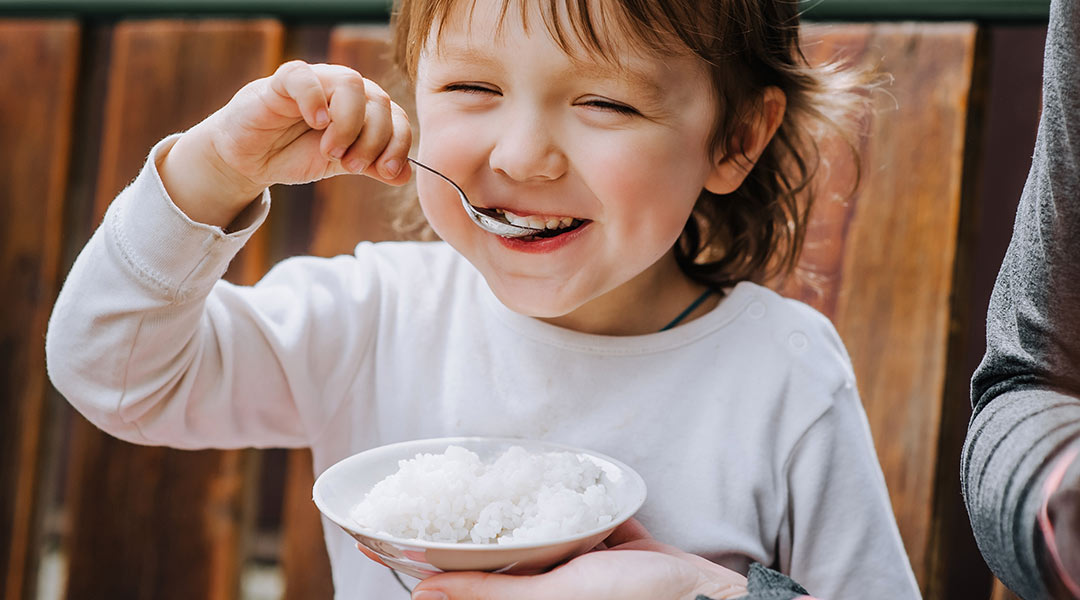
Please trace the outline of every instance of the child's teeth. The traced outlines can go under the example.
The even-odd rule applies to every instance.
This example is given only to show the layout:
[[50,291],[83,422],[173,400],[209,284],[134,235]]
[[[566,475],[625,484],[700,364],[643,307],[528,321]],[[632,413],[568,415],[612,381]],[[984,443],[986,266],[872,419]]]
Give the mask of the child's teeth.
[[557,229],[571,226],[575,220],[573,217],[555,217],[523,216],[517,215],[504,209],[499,210],[505,217],[510,224],[537,229]]
[[525,227],[529,227],[528,218],[516,215],[508,211],[504,211],[504,215],[509,223],[513,225],[521,226]]

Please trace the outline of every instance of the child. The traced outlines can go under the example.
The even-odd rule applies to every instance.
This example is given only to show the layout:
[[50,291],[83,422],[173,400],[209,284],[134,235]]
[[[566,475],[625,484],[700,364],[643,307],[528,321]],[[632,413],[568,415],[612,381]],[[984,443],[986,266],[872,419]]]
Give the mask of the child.
[[[59,389],[93,423],[127,441],[183,447],[312,446],[316,473],[351,453],[400,440],[455,435],[492,435],[545,439],[592,448],[626,461],[646,478],[650,498],[637,518],[659,539],[745,574],[752,561],[776,567],[822,598],[915,598],[919,594],[901,543],[844,347],[827,319],[754,283],[793,265],[806,220],[795,199],[814,160],[806,140],[836,94],[823,74],[808,67],[798,51],[797,3],[782,0],[529,2],[404,0],[396,15],[398,61],[414,83],[420,132],[418,159],[453,179],[477,206],[504,210],[512,220],[550,229],[532,239],[507,239],[482,231],[468,219],[453,188],[426,172],[417,176],[420,205],[442,243],[359,244],[353,257],[288,259],[251,289],[217,280],[268,211],[270,183],[301,183],[351,171],[397,185],[412,177],[405,159],[411,143],[408,119],[377,85],[345,67],[291,63],[243,88],[226,106],[187,132],[158,143],[141,175],[117,199],[70,273],[53,313],[47,344],[50,374]],[[338,597],[393,598],[402,594],[390,573],[364,558],[346,535],[329,525],[325,531]]]

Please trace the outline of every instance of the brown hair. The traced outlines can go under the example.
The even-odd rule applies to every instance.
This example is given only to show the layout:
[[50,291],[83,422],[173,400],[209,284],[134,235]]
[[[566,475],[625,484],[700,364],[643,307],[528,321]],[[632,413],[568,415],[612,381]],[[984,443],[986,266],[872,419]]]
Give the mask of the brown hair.
[[[718,105],[709,145],[722,156],[739,156],[743,124],[762,117],[764,89],[775,86],[786,95],[786,111],[781,124],[739,189],[721,196],[703,189],[674,249],[678,264],[689,278],[717,290],[744,280],[763,282],[791,274],[798,261],[814,191],[810,185],[820,162],[818,140],[828,129],[842,134],[855,105],[864,100],[869,78],[865,72],[833,65],[811,66],[800,48],[799,0],[536,0],[551,37],[569,54],[575,41],[595,56],[615,63],[621,38],[661,54],[692,54],[706,62]],[[392,18],[395,62],[411,83],[415,80],[418,59],[433,26],[441,27],[459,0],[399,0]],[[530,0],[517,0],[525,25]],[[513,0],[503,0],[502,17],[507,15]],[[858,150],[844,135],[856,160]],[[609,30],[600,29],[600,23],[615,25]]]

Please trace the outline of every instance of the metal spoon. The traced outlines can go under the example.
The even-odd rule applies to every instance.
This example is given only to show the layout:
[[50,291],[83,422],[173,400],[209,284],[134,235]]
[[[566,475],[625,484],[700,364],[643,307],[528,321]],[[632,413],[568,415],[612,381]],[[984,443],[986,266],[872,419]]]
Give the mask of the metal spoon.
[[474,206],[468,200],[463,190],[453,181],[439,172],[411,158],[407,158],[411,163],[439,177],[454,187],[460,197],[463,206],[470,219],[479,227],[491,233],[509,238],[527,237],[542,232],[542,229],[520,226],[509,223],[504,217],[493,210]]

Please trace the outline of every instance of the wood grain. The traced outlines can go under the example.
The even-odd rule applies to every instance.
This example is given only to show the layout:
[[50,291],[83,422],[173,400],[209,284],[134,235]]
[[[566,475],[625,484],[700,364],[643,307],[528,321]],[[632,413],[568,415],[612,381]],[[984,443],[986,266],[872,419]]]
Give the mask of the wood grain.
[[35,544],[38,531],[41,444],[47,385],[44,351],[44,336],[49,312],[57,290],[57,272],[61,247],[62,219],[70,158],[71,137],[80,37],[80,26],[71,20],[23,21],[0,20],[0,69],[4,82],[0,89],[0,231],[0,276],[5,292],[5,306],[0,315],[0,596],[14,600],[32,597],[37,559]]
[[[253,463],[247,453],[208,451],[193,452],[134,446],[109,437],[79,418],[74,429],[69,480],[70,514],[75,527],[68,543],[70,566],[67,594],[69,598],[223,599],[237,597],[245,524],[249,519],[245,490]],[[186,129],[227,101],[245,82],[270,74],[281,56],[283,30],[276,21],[165,20],[121,23],[114,28],[100,157],[96,202],[98,216],[120,189],[138,173],[150,147],[165,135]],[[266,269],[265,241],[257,236],[234,262],[228,278],[241,283],[252,283]]]
[[282,528],[283,538],[281,562],[285,579],[285,600],[331,600],[334,595],[329,559],[324,539],[320,514],[312,501],[312,488],[314,480],[311,450],[290,450],[288,457]]
[[[351,252],[358,242],[398,238],[392,226],[396,204],[402,196],[401,192],[364,176],[346,175],[314,184],[314,200],[312,208],[310,255],[329,256]],[[288,600],[331,598],[330,569],[318,511],[310,500],[314,478],[310,451],[295,450],[290,452],[286,485],[282,560],[286,579],[286,596]],[[332,29],[328,52],[329,62],[348,65],[387,89],[395,100],[402,98],[400,82],[395,81],[389,57],[389,30],[384,26],[343,26]]]
[[[951,329],[954,323],[956,270],[964,183],[969,102],[972,92],[977,30],[972,24],[877,24],[809,27],[808,51],[819,60],[839,53],[863,64],[877,64],[896,81],[874,99],[862,156],[863,185],[846,209],[825,205],[824,218],[835,222],[813,226],[805,268],[823,274],[815,297],[801,295],[832,318],[850,352],[898,523],[913,567],[925,594],[933,554],[931,534],[937,476],[945,468],[955,477],[956,465],[939,464],[942,417],[949,399],[946,390]],[[824,244],[825,251],[815,251],[815,244]],[[833,239],[819,241],[822,232]]]
[[990,600],[1021,600],[1021,598],[1005,586],[1000,580],[994,579],[993,582],[993,586],[992,595],[990,596]]
[[[407,190],[393,188],[367,177],[356,175],[345,175],[315,184],[315,203],[313,209],[313,236],[310,251],[313,255],[326,256],[351,252],[358,241],[380,241],[399,237],[392,227],[395,210]],[[331,34],[329,56],[331,62],[350,66],[382,86],[411,114],[411,105],[404,99],[401,82],[396,78],[390,61],[389,32],[386,26],[343,26],[334,29]]]

